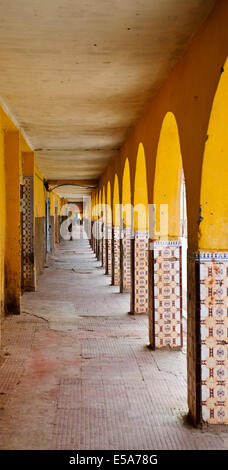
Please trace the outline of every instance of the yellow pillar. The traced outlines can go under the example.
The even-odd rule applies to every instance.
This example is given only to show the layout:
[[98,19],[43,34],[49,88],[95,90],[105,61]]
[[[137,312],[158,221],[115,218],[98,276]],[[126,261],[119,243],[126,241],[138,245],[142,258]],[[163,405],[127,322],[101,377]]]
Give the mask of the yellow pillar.
[[35,159],[34,152],[30,151],[32,152],[23,152],[23,175],[26,176],[34,176],[34,171]]
[[16,314],[20,314],[21,277],[21,224],[20,201],[20,137],[18,132],[5,131],[4,145],[5,147],[5,161],[6,183],[6,239],[5,262],[5,307],[7,313]]

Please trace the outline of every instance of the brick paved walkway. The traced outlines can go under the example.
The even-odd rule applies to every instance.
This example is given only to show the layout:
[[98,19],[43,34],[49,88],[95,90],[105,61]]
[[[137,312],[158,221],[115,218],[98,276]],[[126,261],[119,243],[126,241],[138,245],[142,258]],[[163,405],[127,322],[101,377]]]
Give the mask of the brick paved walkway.
[[20,317],[8,317],[4,323],[3,347],[0,366],[0,449],[183,449],[228,449],[228,434],[211,429],[197,430],[186,424],[185,417],[187,411],[186,386],[186,358],[183,352],[151,351],[146,347],[148,340],[148,319],[144,316],[133,317],[126,313],[129,309],[129,294],[118,294],[118,288],[110,286],[110,278],[105,275],[86,240],[62,243],[42,275],[37,293],[25,293],[22,299],[23,313]]

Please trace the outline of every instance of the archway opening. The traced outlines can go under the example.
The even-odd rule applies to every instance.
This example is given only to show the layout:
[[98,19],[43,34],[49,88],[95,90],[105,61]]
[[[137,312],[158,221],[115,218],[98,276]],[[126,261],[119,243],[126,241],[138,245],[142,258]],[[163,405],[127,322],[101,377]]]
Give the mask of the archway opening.
[[119,183],[117,174],[115,174],[114,181],[113,195],[112,214],[113,227],[112,242],[112,284],[115,286],[120,286],[120,206],[119,187]]
[[141,142],[138,147],[134,185],[134,244],[133,255],[134,259],[133,274],[133,282],[131,294],[131,312],[135,314],[148,314],[148,304],[149,300],[148,283],[149,280],[148,275],[148,200],[147,181],[145,156],[143,144]]
[[120,288],[121,292],[131,293],[132,277],[132,260],[131,245],[132,223],[132,217],[133,217],[131,201],[131,194],[130,171],[129,161],[126,157],[125,163],[122,182],[122,195],[121,218],[122,231],[121,238],[121,244],[120,242],[121,250],[120,264],[121,270]]
[[148,196],[147,183],[146,164],[145,157],[144,148],[142,143],[140,143],[138,149],[136,164],[135,176],[134,187],[134,230],[137,234],[137,232],[148,232]]
[[177,122],[173,113],[169,111],[164,118],[160,133],[157,152],[154,187],[154,200],[156,215],[156,219],[153,248],[154,266],[154,316],[150,332],[151,341],[155,349],[168,347],[177,351],[173,357],[172,367],[176,368],[180,363],[181,373],[185,378],[187,373],[186,356],[177,350],[182,349],[186,352],[187,328],[187,274],[186,270],[187,262],[187,226],[185,185],[181,151]]
[[122,217],[123,229],[132,229],[132,216],[131,197],[131,193],[130,172],[129,161],[126,157],[125,163],[122,182]]
[[105,241],[106,223],[106,202],[105,185],[103,185],[102,192],[102,204],[101,217],[101,221],[102,227],[101,225],[102,237],[102,246],[101,261],[104,268],[105,270],[106,268],[106,246]]
[[[200,201],[199,234],[198,245],[199,284],[200,308],[198,323],[199,327],[199,346],[194,366],[200,368],[201,380],[200,392],[195,391],[196,395],[200,393],[202,397],[200,415],[203,421],[209,424],[228,424],[227,385],[226,378],[228,374],[227,355],[227,346],[228,342],[227,323],[228,250],[228,157],[227,109],[228,103],[228,58],[222,68],[220,78],[214,98],[210,116],[205,145],[202,171]],[[198,419],[191,393],[189,396],[190,410],[197,422]]]
[[113,197],[113,209],[112,213],[113,219],[113,226],[116,227],[120,227],[120,205],[119,186],[119,182],[117,174],[115,174],[114,182]]
[[214,99],[210,117],[204,154],[202,173],[200,203],[200,217],[199,244],[200,250],[227,250],[228,230],[228,188],[227,184],[228,178],[228,143],[227,120],[228,92],[228,58],[223,69]]
[[111,198],[111,186],[110,181],[108,181],[107,186],[107,203],[106,212],[107,224],[110,225],[112,224],[112,215]]
[[109,180],[107,184],[106,195],[107,199],[106,210],[106,235],[105,233],[106,239],[106,274],[110,276],[111,276],[112,272],[112,217],[111,196],[111,185]]

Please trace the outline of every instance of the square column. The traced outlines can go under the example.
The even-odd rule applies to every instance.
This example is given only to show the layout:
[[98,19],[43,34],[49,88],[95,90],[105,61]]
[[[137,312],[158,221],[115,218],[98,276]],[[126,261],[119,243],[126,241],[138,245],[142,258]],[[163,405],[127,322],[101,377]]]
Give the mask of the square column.
[[131,313],[135,314],[139,314],[148,313],[148,302],[149,298],[148,283],[148,233],[144,232],[138,232],[134,234],[134,262],[133,267],[134,271],[133,276],[133,280],[132,299],[131,303],[132,309]]
[[22,286],[24,291],[35,291],[35,275],[34,252],[34,224],[33,201],[33,176],[24,176],[23,197],[22,222],[22,265],[23,269],[22,276]]
[[99,258],[99,254],[100,242],[99,233],[100,235],[99,222],[97,219],[95,225],[96,242],[96,256],[98,260]]
[[131,292],[132,280],[132,266],[133,262],[132,241],[132,234],[131,229],[123,229],[122,233],[122,237],[120,241],[120,260],[121,274],[120,291],[122,292],[126,292],[130,293]]
[[106,252],[106,226],[104,223],[103,232],[103,266],[106,274],[107,257]]
[[20,314],[21,279],[21,224],[20,199],[22,195],[22,185],[20,185],[22,174],[20,148],[20,137],[18,132],[5,131],[4,143],[5,155],[6,192],[6,237],[5,260],[5,308],[7,313],[16,314]]
[[97,231],[96,220],[94,220],[93,223],[92,233],[93,241],[93,250],[96,256],[97,244],[97,240],[96,235]]
[[164,240],[150,243],[149,266],[150,304],[149,308],[150,342],[152,349],[168,347],[180,349],[183,343],[182,322],[182,256],[181,241],[177,240]]
[[2,219],[2,223],[0,225],[0,254],[1,252],[0,261],[0,345],[1,343],[1,321],[4,314],[4,303],[5,281],[4,276],[5,268],[4,264],[6,236],[5,223],[6,219],[5,208],[6,203],[5,196],[5,173],[4,150],[4,132],[1,126],[2,126],[1,117],[2,117],[0,113],[0,182],[1,180],[0,187],[0,211]]
[[120,284],[120,227],[116,226],[117,227],[114,226],[112,230],[112,285],[119,286]]
[[112,271],[112,227],[109,223],[107,226],[106,224],[106,241],[105,239],[106,245],[106,269],[105,274],[110,275],[111,277]]
[[190,416],[195,424],[205,423],[210,424],[228,424],[228,394],[227,390],[228,378],[228,298],[227,294],[228,284],[228,252],[203,252],[197,253],[188,251],[188,342],[187,346],[188,362],[188,403]]
[[35,244],[35,229],[34,206],[34,152],[23,152],[23,195],[22,218],[22,285],[23,291],[34,291],[36,286],[35,252],[34,246]]
[[102,227],[102,223],[100,220],[98,223],[98,254],[98,259],[102,264],[103,252],[103,236]]

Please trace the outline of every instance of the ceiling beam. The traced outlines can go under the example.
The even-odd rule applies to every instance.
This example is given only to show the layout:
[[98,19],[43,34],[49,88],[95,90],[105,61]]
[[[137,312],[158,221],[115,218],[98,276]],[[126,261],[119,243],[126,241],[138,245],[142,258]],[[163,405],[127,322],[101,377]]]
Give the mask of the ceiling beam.
[[59,179],[48,179],[47,182],[49,186],[63,186],[68,185],[73,186],[88,187],[88,186],[92,188],[92,187],[96,187],[98,183],[98,181],[97,179],[79,180],[75,180],[65,179],[67,180]]

